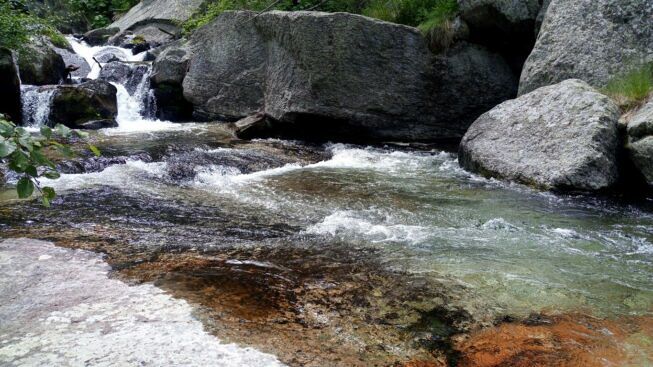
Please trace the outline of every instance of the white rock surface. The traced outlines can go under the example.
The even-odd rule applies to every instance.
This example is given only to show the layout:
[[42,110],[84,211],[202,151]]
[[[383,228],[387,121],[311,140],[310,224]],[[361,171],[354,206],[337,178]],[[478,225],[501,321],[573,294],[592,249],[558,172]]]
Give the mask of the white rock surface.
[[282,366],[274,356],[232,344],[223,344],[203,330],[202,324],[192,316],[192,307],[182,300],[175,299],[152,285],[129,286],[123,282],[107,278],[109,267],[97,253],[61,248],[47,242],[25,239],[8,239],[0,243],[0,348],[0,365],[5,366]]

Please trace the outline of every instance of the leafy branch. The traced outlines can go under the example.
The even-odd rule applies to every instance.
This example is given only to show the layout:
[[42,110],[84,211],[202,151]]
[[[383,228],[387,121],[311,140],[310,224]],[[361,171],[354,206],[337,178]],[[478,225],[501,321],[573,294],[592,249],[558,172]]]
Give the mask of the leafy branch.
[[[63,125],[58,124],[54,129],[43,125],[40,129],[40,136],[32,134],[22,127],[18,127],[13,123],[0,118],[0,160],[7,162],[7,167],[21,176],[16,186],[18,198],[30,198],[36,189],[40,192],[43,205],[49,207],[56,194],[54,188],[47,186],[41,187],[39,178],[58,179],[60,175],[54,162],[49,159],[44,152],[45,149],[53,149],[69,159],[77,154],[64,142],[74,136],[83,139],[88,137],[87,133],[70,129]],[[100,152],[97,147],[88,142],[88,148],[94,155],[99,156]]]

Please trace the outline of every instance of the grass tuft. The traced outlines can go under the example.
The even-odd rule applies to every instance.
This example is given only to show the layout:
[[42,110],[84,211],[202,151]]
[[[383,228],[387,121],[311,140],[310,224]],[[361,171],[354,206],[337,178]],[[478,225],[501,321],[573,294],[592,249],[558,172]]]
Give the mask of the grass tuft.
[[601,91],[610,97],[625,111],[636,108],[642,104],[653,91],[653,64],[648,64],[634,69],[612,79]]

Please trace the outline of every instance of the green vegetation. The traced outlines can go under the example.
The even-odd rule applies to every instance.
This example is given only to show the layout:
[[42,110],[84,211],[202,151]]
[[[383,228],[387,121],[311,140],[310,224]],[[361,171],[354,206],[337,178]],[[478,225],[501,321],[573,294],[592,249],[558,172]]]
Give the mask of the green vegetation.
[[[7,162],[7,167],[21,176],[16,187],[19,198],[27,198],[31,196],[36,188],[41,194],[41,199],[44,206],[49,206],[56,194],[52,187],[41,187],[38,178],[43,177],[56,180],[60,175],[55,165],[46,155],[46,150],[55,150],[67,157],[75,156],[70,147],[61,141],[73,137],[86,138],[88,134],[72,130],[62,125],[58,125],[53,129],[45,126],[41,127],[41,136],[34,136],[22,127],[18,127],[11,122],[7,121],[0,114],[0,161]],[[88,144],[89,148],[96,156],[101,153],[95,146]]]
[[17,4],[16,2],[7,0],[0,0],[0,47],[5,47],[11,49],[20,51],[30,38],[36,36],[46,36],[56,47],[67,47],[68,43],[63,35],[48,21],[32,15],[26,12],[24,7]]
[[87,25],[87,28],[95,28],[104,27],[110,24],[115,17],[128,11],[133,6],[137,4],[140,0],[65,0],[66,1],[73,15],[78,18]]
[[452,21],[458,11],[458,5],[456,0],[305,0],[294,6],[290,0],[283,0],[276,3],[272,0],[215,0],[199,11],[182,25],[185,34],[187,34],[215,19],[221,13],[228,10],[247,10],[260,11],[265,9],[272,10],[317,10],[331,12],[347,12],[361,14],[386,21],[418,27],[427,37],[433,46],[439,48],[446,47],[451,43],[453,36]]
[[642,104],[653,91],[653,64],[647,64],[633,69],[626,73],[615,78],[609,82],[607,86],[603,88],[603,92],[615,100],[623,110],[629,110]]

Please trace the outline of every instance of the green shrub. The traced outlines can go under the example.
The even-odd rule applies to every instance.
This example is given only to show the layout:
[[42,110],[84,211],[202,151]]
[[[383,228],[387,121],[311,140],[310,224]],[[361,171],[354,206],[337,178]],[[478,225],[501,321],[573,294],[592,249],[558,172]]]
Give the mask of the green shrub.
[[628,110],[638,106],[645,101],[648,96],[653,92],[653,64],[646,64],[646,65],[635,68],[613,79],[604,87],[602,91],[616,101],[619,106],[624,110]]
[[0,0],[0,47],[5,47],[18,51],[22,50],[24,45],[28,43],[31,37],[36,36],[46,36],[55,46],[64,48],[68,47],[68,43],[64,36],[47,20],[33,16],[25,12],[24,7],[20,6],[16,6],[14,2],[6,0]]

